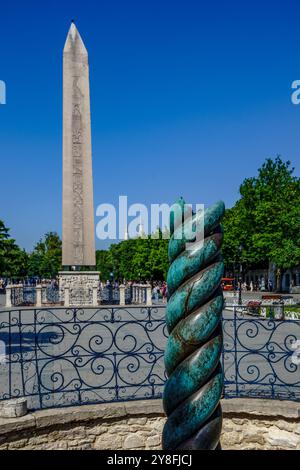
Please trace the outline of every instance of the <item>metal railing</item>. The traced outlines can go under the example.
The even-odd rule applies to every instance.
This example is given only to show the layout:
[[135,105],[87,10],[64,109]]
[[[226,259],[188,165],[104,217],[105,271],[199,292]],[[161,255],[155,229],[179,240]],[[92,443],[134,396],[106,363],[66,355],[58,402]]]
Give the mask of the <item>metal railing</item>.
[[60,296],[59,289],[58,287],[54,287],[50,285],[42,285],[42,293],[41,300],[42,304],[53,304],[53,305],[57,304],[61,301]]
[[112,286],[105,286],[103,287],[98,289],[98,297],[99,301],[101,304],[114,305],[118,305],[120,302],[120,292],[119,288],[115,288]]
[[147,307],[113,308],[56,308],[12,310],[0,312],[0,340],[6,344],[6,358],[0,365],[0,400],[15,397],[27,397],[29,410],[91,403],[108,402],[161,397],[165,379],[163,357],[166,338],[166,327],[164,319],[164,309]]
[[36,288],[32,286],[28,286],[16,285],[11,291],[11,301],[12,305],[17,306],[28,306],[35,305],[36,301]]
[[233,315],[223,313],[223,328],[224,340],[222,360],[224,375],[224,392],[225,398],[238,397],[249,397],[283,399],[300,401],[300,320],[277,320],[273,318],[258,318],[234,311]]
[[[14,309],[0,312],[0,340],[5,344],[6,352],[0,363],[0,399],[27,397],[29,409],[37,409],[84,404],[153,398],[161,398],[166,377],[163,356],[168,334],[165,322],[165,306],[152,307],[102,307],[98,308],[66,308]],[[300,401],[300,320],[259,319],[241,314],[224,311],[223,320],[224,344],[222,358],[224,374],[224,397],[254,397],[295,400]]]

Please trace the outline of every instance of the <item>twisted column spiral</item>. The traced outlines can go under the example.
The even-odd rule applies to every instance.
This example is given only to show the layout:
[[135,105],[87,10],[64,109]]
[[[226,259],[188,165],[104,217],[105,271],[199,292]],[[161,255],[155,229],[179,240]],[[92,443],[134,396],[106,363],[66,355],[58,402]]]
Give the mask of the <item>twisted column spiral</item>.
[[[222,344],[222,331],[221,320],[223,305],[223,294],[220,286],[224,268],[223,261],[220,252],[223,236],[221,222],[226,208],[221,200],[201,213],[192,214],[188,228],[187,221],[182,222],[186,208],[182,199],[177,203],[181,208],[180,214],[172,213],[170,223],[172,235],[169,244],[169,256],[170,266],[167,277],[168,295],[168,302],[166,310],[166,320],[169,336],[165,352],[165,365],[168,378],[164,389],[163,404],[167,419],[163,431],[162,439],[163,449],[168,450],[218,449],[222,424],[222,415],[220,402],[223,386],[223,376],[220,363]],[[186,244],[196,227],[202,227],[204,234],[204,241],[195,243],[187,249]],[[183,235],[178,237],[179,229]]]

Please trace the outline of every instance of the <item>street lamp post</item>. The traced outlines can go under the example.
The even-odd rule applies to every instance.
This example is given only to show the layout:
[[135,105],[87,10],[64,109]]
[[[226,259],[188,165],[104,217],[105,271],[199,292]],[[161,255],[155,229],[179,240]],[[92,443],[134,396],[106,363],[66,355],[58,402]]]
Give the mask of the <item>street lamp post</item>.
[[108,286],[109,294],[109,301],[112,305],[113,301],[113,297],[114,281],[114,271],[111,271],[110,274],[110,285]]

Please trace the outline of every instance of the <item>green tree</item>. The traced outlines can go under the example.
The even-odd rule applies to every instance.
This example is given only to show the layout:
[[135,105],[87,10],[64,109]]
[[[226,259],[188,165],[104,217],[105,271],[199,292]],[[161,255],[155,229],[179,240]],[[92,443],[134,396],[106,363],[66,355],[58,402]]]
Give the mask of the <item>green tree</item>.
[[62,243],[57,233],[53,232],[48,232],[36,245],[33,251],[29,256],[28,267],[28,276],[38,276],[44,278],[52,278],[57,276],[58,271],[62,269],[61,265],[62,259]]
[[166,279],[167,274],[169,266],[168,253],[168,246],[169,240],[165,238],[166,232],[163,234],[159,228],[157,232],[158,238],[156,239],[152,239],[151,242],[149,257],[149,266],[151,275],[151,279],[156,280],[162,280]]
[[106,280],[110,279],[110,273],[112,272],[113,266],[111,254],[109,250],[97,250],[96,253],[96,269],[100,272],[100,276],[101,280]]
[[16,243],[15,240],[10,237],[9,233],[9,229],[5,226],[4,222],[0,220],[0,277],[17,278],[22,277],[26,275],[28,257],[25,251],[20,248]]
[[159,229],[156,240],[148,236],[144,238],[140,237],[122,241],[116,244],[112,244],[108,250],[97,250],[96,255],[97,268],[101,273],[101,279],[104,280],[110,279],[110,272],[114,272],[114,278],[121,281],[125,280],[140,281],[165,279],[169,265],[168,258],[168,240],[163,238],[162,232]]
[[267,159],[259,170],[257,176],[245,179],[240,188],[240,198],[232,208],[226,211],[224,226],[225,230],[223,252],[226,264],[231,265],[239,261],[238,249],[241,244],[243,247],[241,259],[245,267],[260,265],[266,266],[271,262],[275,264],[279,273],[279,285],[281,281],[280,278],[286,269],[296,266],[300,264],[300,179],[294,176],[294,169],[289,161],[284,162],[278,155],[275,159]]

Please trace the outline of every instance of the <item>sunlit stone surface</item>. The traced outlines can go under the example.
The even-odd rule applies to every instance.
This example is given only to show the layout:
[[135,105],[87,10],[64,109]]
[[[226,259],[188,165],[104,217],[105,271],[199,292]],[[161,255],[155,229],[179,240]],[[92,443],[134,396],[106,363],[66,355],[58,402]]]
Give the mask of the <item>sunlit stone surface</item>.
[[95,250],[94,227],[92,169],[91,144],[90,107],[88,53],[74,23],[72,22],[66,41],[63,53],[63,211],[62,262],[63,266],[95,266]]

